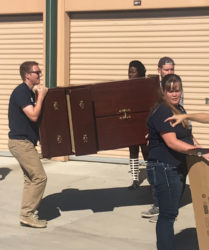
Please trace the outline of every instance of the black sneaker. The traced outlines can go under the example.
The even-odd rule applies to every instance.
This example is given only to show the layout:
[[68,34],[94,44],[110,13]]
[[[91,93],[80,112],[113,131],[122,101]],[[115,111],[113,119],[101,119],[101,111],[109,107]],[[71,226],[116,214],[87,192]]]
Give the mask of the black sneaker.
[[136,190],[139,186],[139,181],[135,180],[134,180],[131,186],[128,187],[129,190]]
[[150,218],[159,214],[159,207],[157,207],[153,205],[150,209],[146,211],[142,211],[141,216],[145,218]]

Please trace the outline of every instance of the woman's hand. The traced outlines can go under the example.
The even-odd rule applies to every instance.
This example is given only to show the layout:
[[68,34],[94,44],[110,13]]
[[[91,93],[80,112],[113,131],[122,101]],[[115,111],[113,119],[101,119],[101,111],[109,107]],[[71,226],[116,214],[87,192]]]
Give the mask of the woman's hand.
[[[208,148],[204,148],[198,147],[195,149],[189,150],[189,155],[193,155],[198,156],[203,158],[207,161],[209,161],[209,150]],[[197,154],[200,153],[200,155]]]
[[207,161],[209,161],[209,153],[205,154],[203,154],[202,157]]

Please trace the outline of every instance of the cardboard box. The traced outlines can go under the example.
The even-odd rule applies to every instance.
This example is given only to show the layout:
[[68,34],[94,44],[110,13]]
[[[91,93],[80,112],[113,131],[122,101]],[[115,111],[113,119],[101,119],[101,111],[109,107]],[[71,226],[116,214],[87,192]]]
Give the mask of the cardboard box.
[[209,163],[202,158],[203,157],[192,156],[188,156],[187,161],[188,162],[189,174],[188,172],[189,177],[191,192],[193,204],[197,232],[199,247],[200,250],[208,250],[209,248]]

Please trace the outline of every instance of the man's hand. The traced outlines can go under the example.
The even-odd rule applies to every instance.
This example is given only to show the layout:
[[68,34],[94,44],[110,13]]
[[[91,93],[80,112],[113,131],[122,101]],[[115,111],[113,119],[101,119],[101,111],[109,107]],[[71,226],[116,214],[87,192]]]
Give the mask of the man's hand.
[[37,85],[35,91],[36,89],[36,91],[38,95],[38,97],[43,98],[43,100],[46,95],[48,91],[48,88],[42,85]]
[[41,85],[37,85],[33,90],[37,93],[36,105],[35,106],[31,105],[29,105],[23,108],[23,111],[26,115],[31,121],[35,122],[37,121],[40,114],[43,101],[48,91],[48,87],[47,89],[46,87]]
[[186,114],[176,114],[178,115],[174,115],[170,117],[169,117],[163,121],[166,122],[170,121],[170,125],[173,127],[174,127],[179,124],[182,123],[183,120],[186,119]]

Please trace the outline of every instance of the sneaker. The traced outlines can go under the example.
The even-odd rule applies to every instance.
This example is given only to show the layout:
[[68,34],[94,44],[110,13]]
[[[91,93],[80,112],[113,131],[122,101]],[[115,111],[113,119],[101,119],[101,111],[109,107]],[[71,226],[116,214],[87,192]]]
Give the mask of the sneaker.
[[159,208],[153,205],[149,210],[145,211],[144,210],[141,214],[142,217],[146,218],[150,218],[154,216],[159,214]]
[[136,190],[139,186],[139,181],[135,180],[134,180],[131,186],[128,187],[129,190]]
[[158,219],[158,215],[156,215],[152,217],[148,220],[150,221],[148,222],[157,223]]
[[[158,215],[156,215],[154,216],[149,219],[149,222],[156,223],[157,223],[158,219]],[[177,217],[176,216],[175,221],[177,221]]]
[[20,224],[23,226],[27,226],[35,228],[46,228],[47,226],[47,221],[45,220],[39,220],[38,216],[36,216],[38,215],[34,213],[33,215],[26,217],[28,216],[21,216],[20,219]]

